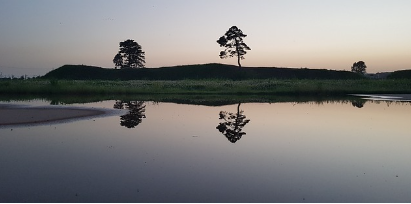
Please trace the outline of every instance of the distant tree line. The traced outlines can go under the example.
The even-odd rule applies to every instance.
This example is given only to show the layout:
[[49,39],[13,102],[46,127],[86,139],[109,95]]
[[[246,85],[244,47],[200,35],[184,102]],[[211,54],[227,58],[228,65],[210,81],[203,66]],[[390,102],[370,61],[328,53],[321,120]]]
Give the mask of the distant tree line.
[[0,73],[0,80],[25,80],[34,79],[41,78],[41,76],[33,76],[31,77],[26,75],[22,75],[19,77],[13,75],[9,76],[5,76]]

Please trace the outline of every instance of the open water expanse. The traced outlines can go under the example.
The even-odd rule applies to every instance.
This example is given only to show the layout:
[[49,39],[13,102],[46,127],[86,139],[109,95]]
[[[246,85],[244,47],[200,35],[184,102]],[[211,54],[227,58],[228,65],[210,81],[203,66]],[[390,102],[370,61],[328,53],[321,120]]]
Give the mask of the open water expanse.
[[[182,104],[167,102],[135,101],[121,101],[112,100],[82,104],[73,104],[67,106],[103,108],[117,110],[116,114],[58,123],[53,123],[30,126],[0,127],[0,202],[411,202],[411,105],[407,102],[395,102],[356,100],[329,101],[319,102],[238,103],[214,106]],[[33,106],[47,106],[51,101],[33,100],[24,102],[8,101],[1,104],[25,104]]]

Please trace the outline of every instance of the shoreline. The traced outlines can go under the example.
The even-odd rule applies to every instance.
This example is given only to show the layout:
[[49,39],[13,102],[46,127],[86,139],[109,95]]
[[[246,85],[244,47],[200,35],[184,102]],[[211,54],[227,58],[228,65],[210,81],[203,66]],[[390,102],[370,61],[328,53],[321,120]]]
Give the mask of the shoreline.
[[48,123],[63,122],[70,120],[74,120],[95,117],[107,114],[109,112],[103,110],[95,109],[91,109],[68,107],[39,107],[4,105],[0,105],[0,128],[7,126],[32,125]]
[[[0,129],[11,126],[37,125],[55,123],[62,123],[75,120],[90,119],[103,116],[114,115],[115,110],[106,110],[102,108],[89,108],[66,106],[30,106],[22,105],[4,104],[0,104]],[[411,94],[348,94],[356,97],[367,100],[392,101],[396,101],[411,102]]]

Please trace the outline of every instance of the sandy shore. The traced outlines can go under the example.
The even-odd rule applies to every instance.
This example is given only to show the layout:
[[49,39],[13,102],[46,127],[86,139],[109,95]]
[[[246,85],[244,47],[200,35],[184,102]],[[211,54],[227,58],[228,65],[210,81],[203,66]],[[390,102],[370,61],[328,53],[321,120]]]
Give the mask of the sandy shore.
[[9,125],[16,125],[31,124],[52,122],[70,119],[74,119],[95,116],[105,114],[105,112],[101,110],[86,109],[78,108],[65,108],[43,107],[20,107],[10,106],[4,105],[0,107],[0,126]]

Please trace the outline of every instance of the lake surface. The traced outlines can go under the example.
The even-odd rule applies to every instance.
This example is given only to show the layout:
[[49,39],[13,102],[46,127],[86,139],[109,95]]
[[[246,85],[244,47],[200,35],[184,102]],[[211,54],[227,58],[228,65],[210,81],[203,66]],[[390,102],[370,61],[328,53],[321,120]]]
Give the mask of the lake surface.
[[[32,126],[0,127],[0,202],[411,202],[411,107],[410,103],[370,101],[348,101],[256,103],[240,103],[216,106],[178,104],[169,102],[127,101],[110,100],[83,104],[73,104],[67,106],[92,107],[123,110],[114,115],[73,121]],[[34,100],[19,102],[13,101],[0,103],[9,104],[47,105],[51,101]]]

